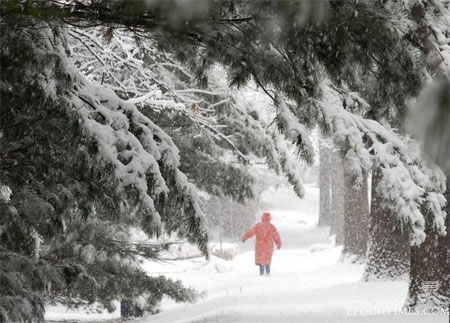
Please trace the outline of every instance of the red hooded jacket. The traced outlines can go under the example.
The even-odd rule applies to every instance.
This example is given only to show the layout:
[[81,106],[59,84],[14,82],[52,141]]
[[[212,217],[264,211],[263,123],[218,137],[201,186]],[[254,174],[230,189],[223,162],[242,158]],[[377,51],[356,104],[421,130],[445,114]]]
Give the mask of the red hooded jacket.
[[252,236],[256,235],[255,250],[255,265],[270,265],[274,249],[273,245],[274,241],[278,248],[282,247],[281,246],[281,240],[279,235],[274,225],[269,222],[271,218],[269,213],[264,213],[262,216],[262,221],[258,223],[246,232],[241,240],[244,242]]

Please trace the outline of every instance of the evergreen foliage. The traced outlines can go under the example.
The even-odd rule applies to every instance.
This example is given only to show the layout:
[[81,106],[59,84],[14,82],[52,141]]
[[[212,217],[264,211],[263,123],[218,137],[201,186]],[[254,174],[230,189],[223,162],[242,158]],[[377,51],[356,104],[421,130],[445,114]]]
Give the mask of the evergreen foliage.
[[112,301],[123,298],[137,299],[145,297],[145,309],[152,310],[164,294],[178,301],[193,301],[197,293],[163,277],[149,277],[139,268],[139,257],[155,258],[164,245],[137,245],[130,241],[129,229],[136,226],[141,227],[149,236],[160,235],[163,223],[165,232],[176,232],[207,253],[207,235],[203,230],[202,215],[195,192],[178,168],[178,152],[171,139],[131,104],[123,101],[99,85],[91,84],[78,73],[67,56],[66,37],[64,30],[41,23],[36,29],[2,28],[1,43],[2,82],[1,87],[2,106],[1,111],[1,183],[12,191],[11,200],[2,202],[0,233],[1,280],[0,311],[2,321],[27,321],[43,319],[44,303],[56,301],[75,306],[97,302],[111,311],[114,307]]
[[108,29],[108,38],[102,28],[86,29],[74,29],[70,31],[75,63],[88,78],[110,88],[123,98],[138,105],[140,110],[169,134],[180,151],[180,170],[200,189],[217,196],[230,196],[239,201],[252,197],[254,180],[245,167],[254,158],[264,158],[268,165],[277,172],[285,171],[293,185],[302,191],[300,177],[287,167],[282,167],[291,156],[278,153],[283,150],[283,137],[276,141],[272,140],[272,131],[268,131],[255,106],[239,90],[231,90],[226,83],[227,73],[216,66],[209,74],[209,86],[202,90],[199,83],[185,67],[168,53],[157,51],[154,44],[149,40],[143,41],[130,33],[119,29],[115,30]]

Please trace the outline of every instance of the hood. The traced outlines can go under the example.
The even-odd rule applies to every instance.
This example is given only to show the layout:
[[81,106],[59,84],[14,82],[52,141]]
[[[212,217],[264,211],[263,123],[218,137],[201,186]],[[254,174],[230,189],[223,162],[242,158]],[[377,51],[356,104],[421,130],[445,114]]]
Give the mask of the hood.
[[266,212],[264,214],[263,212],[262,218],[262,222],[270,222],[271,218],[271,217],[270,213]]

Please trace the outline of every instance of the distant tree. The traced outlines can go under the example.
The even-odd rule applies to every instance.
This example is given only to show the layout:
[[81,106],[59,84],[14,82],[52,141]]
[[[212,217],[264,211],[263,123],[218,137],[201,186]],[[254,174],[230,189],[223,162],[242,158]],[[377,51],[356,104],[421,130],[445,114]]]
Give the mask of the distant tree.
[[355,185],[349,175],[344,175],[344,244],[343,252],[345,257],[351,257],[355,261],[365,261],[368,243],[369,227],[369,204],[367,175],[365,175],[362,184],[358,186]]
[[336,236],[336,244],[341,246],[344,242],[344,225],[345,203],[345,194],[344,171],[343,160],[338,151],[334,149],[332,152],[331,160],[332,170],[331,184],[332,188],[331,190],[332,200],[331,210],[332,214],[330,234]]
[[332,174],[331,151],[330,147],[325,143],[321,142],[320,146],[319,159],[320,168],[319,173],[320,198],[319,207],[319,218],[318,225],[321,226],[330,225],[332,220],[332,195],[331,188]]

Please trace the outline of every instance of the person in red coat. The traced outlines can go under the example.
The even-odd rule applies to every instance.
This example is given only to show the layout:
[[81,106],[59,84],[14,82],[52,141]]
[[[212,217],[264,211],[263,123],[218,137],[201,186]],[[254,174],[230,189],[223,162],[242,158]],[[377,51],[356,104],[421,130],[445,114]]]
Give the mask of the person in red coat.
[[262,216],[262,221],[258,223],[246,232],[242,238],[242,242],[244,242],[248,239],[255,235],[256,235],[255,250],[255,264],[259,266],[260,271],[260,275],[264,275],[264,267],[268,276],[270,273],[270,268],[274,247],[274,241],[279,250],[281,247],[281,240],[279,235],[274,225],[270,223],[271,218],[270,213],[264,213]]

